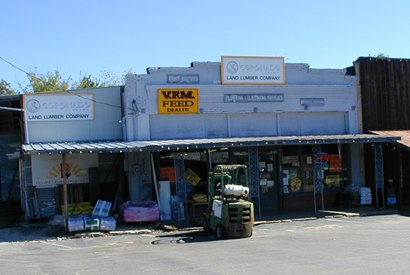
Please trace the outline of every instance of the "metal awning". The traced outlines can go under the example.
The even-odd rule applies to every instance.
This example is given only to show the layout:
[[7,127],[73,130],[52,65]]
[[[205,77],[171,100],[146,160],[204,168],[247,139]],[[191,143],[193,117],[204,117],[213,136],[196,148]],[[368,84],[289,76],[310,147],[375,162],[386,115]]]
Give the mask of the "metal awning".
[[345,135],[287,136],[244,137],[226,138],[212,138],[159,140],[139,141],[117,141],[95,142],[62,142],[48,143],[22,144],[22,150],[24,154],[51,154],[74,153],[87,153],[120,152],[118,153],[145,151],[154,152],[172,150],[170,151],[201,149],[221,148],[228,147],[255,146],[288,145],[336,144],[357,143],[372,143],[395,142],[400,140],[400,136],[392,135],[358,134],[349,134]]
[[387,130],[383,131],[371,131],[371,133],[375,134],[382,137],[387,136],[396,136],[400,137],[400,139],[396,141],[396,144],[408,150],[410,150],[410,130]]

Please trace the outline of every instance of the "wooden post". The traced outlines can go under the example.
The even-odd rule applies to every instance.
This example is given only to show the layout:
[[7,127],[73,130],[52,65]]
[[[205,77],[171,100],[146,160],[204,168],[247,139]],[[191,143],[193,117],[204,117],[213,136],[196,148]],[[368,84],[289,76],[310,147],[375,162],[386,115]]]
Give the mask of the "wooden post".
[[160,204],[160,200],[158,188],[158,184],[156,175],[154,159],[153,160],[153,155],[154,154],[150,153],[152,170],[152,173],[154,184],[157,200],[157,203],[160,210],[160,216],[161,222],[163,219],[163,212]]

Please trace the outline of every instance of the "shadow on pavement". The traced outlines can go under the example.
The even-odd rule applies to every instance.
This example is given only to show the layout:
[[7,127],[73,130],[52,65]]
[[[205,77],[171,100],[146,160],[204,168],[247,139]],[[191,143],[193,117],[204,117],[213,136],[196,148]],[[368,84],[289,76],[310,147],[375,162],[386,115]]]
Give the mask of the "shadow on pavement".
[[[7,206],[1,205],[0,218],[0,242],[14,242],[31,241],[52,240],[74,238],[108,236],[112,236],[126,234],[155,234],[156,238],[152,243],[153,245],[176,244],[218,241],[214,233],[202,232],[202,227],[194,224],[186,224],[182,225],[173,223],[165,224],[167,223],[124,224],[118,223],[116,231],[106,232],[77,232],[73,234],[68,234],[62,224],[51,221],[47,221],[29,222],[25,221],[23,215],[17,211],[15,206]],[[256,216],[255,227],[259,224],[268,223],[315,219],[326,217],[360,217],[376,215],[382,215],[399,214],[405,216],[410,216],[410,211],[400,211],[393,209],[381,209],[369,207],[358,207],[356,208],[327,210],[318,215],[311,211],[279,211],[270,213],[266,213],[261,217]]]
[[214,233],[210,232],[204,232],[203,230],[199,229],[194,231],[188,232],[183,232],[171,234],[168,234],[158,235],[155,240],[150,243],[154,245],[174,244],[197,243],[202,242],[206,242],[221,241],[216,238],[216,237]]
[[53,225],[51,226],[47,224],[40,224],[22,223],[12,227],[0,228],[0,242],[15,242],[30,241],[49,240],[56,239],[60,237],[64,237],[65,233],[64,227],[57,226]]

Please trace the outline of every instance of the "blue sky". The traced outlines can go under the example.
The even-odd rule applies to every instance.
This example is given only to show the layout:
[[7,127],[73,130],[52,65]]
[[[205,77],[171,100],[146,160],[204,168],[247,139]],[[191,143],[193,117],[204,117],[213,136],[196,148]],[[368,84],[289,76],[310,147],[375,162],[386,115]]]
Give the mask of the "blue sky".
[[[44,73],[58,69],[65,78],[71,77],[75,81],[84,75],[98,77],[106,70],[119,77],[129,70],[138,73],[145,73],[147,67],[163,67],[167,66],[186,67],[193,61],[220,61],[221,55],[258,56],[284,56],[287,63],[307,63],[313,68],[342,68],[350,66],[360,56],[376,55],[382,53],[393,58],[410,58],[409,28],[410,24],[410,0],[347,0],[343,1],[319,0],[246,0],[211,0],[205,1],[183,0],[152,0],[148,1],[114,0],[5,0],[0,2],[0,29],[1,35],[0,56],[23,70]],[[16,87],[16,83],[25,83],[26,75],[0,59],[0,77]]]

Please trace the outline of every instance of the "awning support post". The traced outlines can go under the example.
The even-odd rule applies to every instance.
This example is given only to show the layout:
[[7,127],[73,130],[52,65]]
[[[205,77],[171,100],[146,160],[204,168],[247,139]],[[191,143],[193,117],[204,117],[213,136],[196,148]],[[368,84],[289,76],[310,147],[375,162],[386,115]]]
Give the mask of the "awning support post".
[[403,191],[404,186],[403,171],[403,153],[401,148],[398,149],[399,165],[399,184],[398,193],[397,204],[399,209],[401,209],[403,205]]
[[256,199],[258,204],[258,212],[260,220],[261,218],[261,213],[260,192],[260,171],[259,164],[258,147],[252,146],[253,147],[248,147],[249,167],[248,166],[249,176],[249,184],[251,201]]
[[[183,152],[175,152],[173,154],[175,174],[176,186],[176,191],[178,200],[177,204],[176,209],[174,209],[177,215],[177,220],[179,221],[183,220],[187,221],[187,216],[185,212],[187,208],[187,197],[186,190],[185,169]],[[180,209],[183,208],[185,209]]]
[[321,194],[321,199],[322,213],[324,210],[324,206],[323,185],[323,176],[324,178],[323,172],[324,174],[323,167],[323,163],[321,160],[321,146],[319,145],[313,145],[312,149],[314,158],[314,171],[313,175],[314,183],[314,203],[315,215],[318,215],[317,198],[317,194]]
[[61,175],[63,179],[63,190],[64,210],[64,223],[66,231],[68,231],[68,200],[67,181],[67,172],[66,153],[62,153],[62,154]]
[[384,204],[385,199],[384,188],[384,179],[383,158],[383,153],[382,144],[375,144],[374,147],[374,152],[375,172],[375,191],[376,207],[379,208],[379,191],[381,191],[382,195],[382,205],[383,209],[385,206],[385,202]]
[[160,210],[160,220],[163,221],[163,209],[161,208],[160,199],[158,188],[158,183],[156,175],[155,163],[154,162],[153,154],[151,151],[150,155],[151,161],[151,167],[154,184],[157,201],[158,206]]

